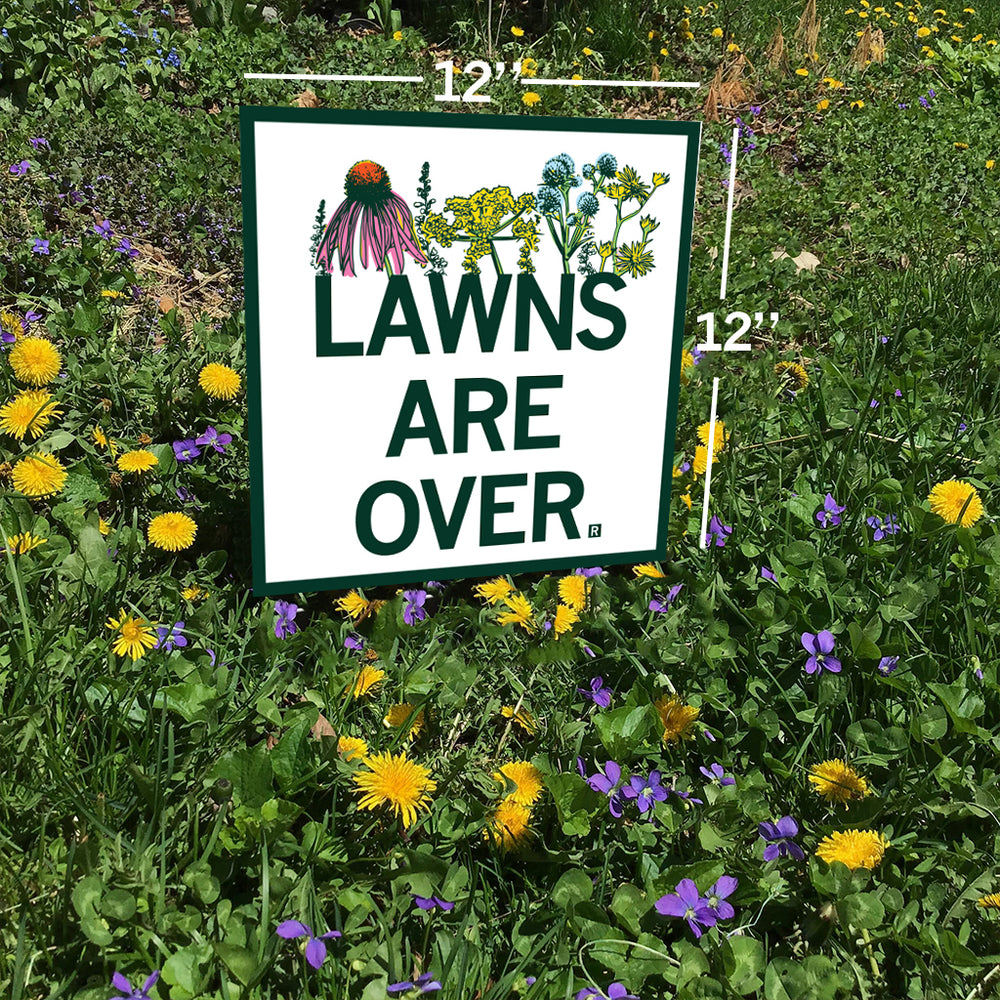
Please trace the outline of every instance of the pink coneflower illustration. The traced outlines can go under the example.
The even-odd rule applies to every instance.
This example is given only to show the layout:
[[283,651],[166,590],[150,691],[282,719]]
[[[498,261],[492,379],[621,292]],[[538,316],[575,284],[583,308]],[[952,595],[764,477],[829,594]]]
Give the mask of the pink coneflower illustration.
[[418,264],[425,265],[427,261],[417,240],[412,216],[405,201],[391,189],[388,173],[381,165],[369,160],[363,160],[354,164],[348,172],[345,181],[346,198],[335,211],[327,225],[317,251],[317,263],[328,272],[332,272],[334,253],[339,254],[341,272],[347,277],[355,276],[353,250],[355,232],[360,221],[360,259],[362,268],[368,269],[370,255],[377,271],[389,269],[390,273],[401,273],[404,265],[404,252],[409,253]]

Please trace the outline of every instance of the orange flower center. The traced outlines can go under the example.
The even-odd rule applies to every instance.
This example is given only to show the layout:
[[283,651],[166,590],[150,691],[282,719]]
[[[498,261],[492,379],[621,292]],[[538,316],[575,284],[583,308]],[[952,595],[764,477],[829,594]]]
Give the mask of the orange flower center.
[[372,206],[383,204],[391,193],[389,176],[382,166],[372,161],[364,160],[355,164],[348,172],[345,182],[345,194],[349,200]]

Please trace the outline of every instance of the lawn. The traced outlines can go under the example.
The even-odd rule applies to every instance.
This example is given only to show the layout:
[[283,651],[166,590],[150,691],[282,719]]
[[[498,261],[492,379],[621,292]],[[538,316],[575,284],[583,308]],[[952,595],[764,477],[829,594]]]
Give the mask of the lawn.
[[[433,993],[456,1000],[678,998],[984,998],[1000,986],[1000,835],[997,474],[1000,421],[1000,3],[933,9],[919,3],[682,5],[603,0],[370,6],[204,2],[133,8],[108,0],[23,0],[0,7],[0,561],[0,992],[14,1000],[380,999]],[[249,457],[239,142],[239,105],[703,121],[668,546],[656,562],[258,598],[251,591]],[[725,309],[781,315],[744,353],[702,352],[703,313],[718,310],[729,194],[735,205]],[[441,61],[522,63],[483,87],[490,104],[443,104]],[[245,80],[245,72],[419,75],[422,84]],[[691,91],[533,85],[576,74],[585,79],[690,80]],[[635,415],[581,399],[580,417],[641,438]],[[712,460],[710,545],[700,546],[705,471]],[[707,450],[713,378],[720,379],[715,455]],[[733,128],[739,130],[736,189],[728,191]],[[358,416],[357,457],[365,461],[364,413]]]

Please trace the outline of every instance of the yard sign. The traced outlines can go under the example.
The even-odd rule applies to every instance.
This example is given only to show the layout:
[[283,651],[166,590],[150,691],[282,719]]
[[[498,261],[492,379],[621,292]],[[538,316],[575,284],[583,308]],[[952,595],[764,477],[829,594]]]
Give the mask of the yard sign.
[[254,108],[241,109],[251,449],[254,588],[259,595],[663,558],[665,547],[700,125],[691,123]]

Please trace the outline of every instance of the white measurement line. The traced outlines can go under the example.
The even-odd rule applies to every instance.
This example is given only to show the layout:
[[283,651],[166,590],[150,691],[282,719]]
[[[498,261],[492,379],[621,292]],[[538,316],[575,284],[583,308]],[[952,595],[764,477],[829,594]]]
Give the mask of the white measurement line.
[[528,87],[552,85],[557,86],[592,86],[615,87],[694,88],[701,86],[700,82],[682,81],[638,81],[616,80],[580,80],[556,78],[550,79],[521,78],[521,85]]
[[734,126],[732,141],[727,214],[725,231],[720,296],[720,302],[726,298],[731,233],[733,212],[739,136],[739,128]]
[[395,76],[332,74],[291,74],[269,73],[243,73],[244,79],[344,82],[350,81],[373,82],[422,83],[424,79],[422,76]]
[[707,533],[708,529],[710,489],[714,453],[715,431],[719,382],[719,377],[714,377],[707,451],[707,458],[701,532],[701,549],[708,549]]

